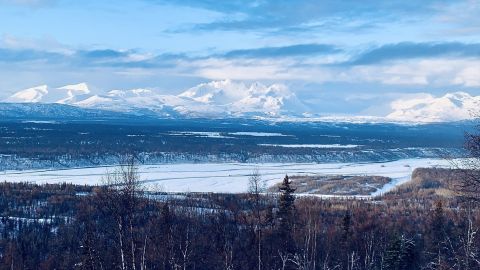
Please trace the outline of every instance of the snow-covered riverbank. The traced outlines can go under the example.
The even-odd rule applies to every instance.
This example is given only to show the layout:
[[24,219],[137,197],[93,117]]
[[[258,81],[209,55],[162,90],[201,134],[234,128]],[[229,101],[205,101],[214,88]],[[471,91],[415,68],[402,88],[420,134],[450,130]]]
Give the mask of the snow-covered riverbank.
[[[168,192],[219,192],[238,193],[247,191],[249,174],[257,167],[263,179],[267,181],[268,185],[272,185],[281,181],[285,174],[294,175],[314,175],[318,174],[335,175],[375,175],[391,177],[393,181],[371,195],[378,195],[388,191],[398,185],[410,180],[411,173],[417,167],[446,167],[450,165],[449,161],[442,159],[405,159],[397,161],[378,163],[327,163],[323,164],[309,163],[264,163],[260,164],[226,163],[184,164],[139,165],[139,173],[146,186],[150,188],[159,188]],[[77,184],[101,184],[102,178],[108,171],[112,171],[114,167],[95,167],[91,168],[83,168],[59,170],[43,170],[9,171],[0,173],[0,181],[47,183],[58,183],[65,182]]]

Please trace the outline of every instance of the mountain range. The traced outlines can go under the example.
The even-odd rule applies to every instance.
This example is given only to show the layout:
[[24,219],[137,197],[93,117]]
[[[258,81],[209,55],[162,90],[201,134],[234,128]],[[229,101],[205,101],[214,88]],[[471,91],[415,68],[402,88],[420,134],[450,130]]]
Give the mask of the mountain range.
[[225,80],[226,81],[215,81],[198,85],[185,91],[178,95],[163,95],[148,89],[113,90],[103,94],[95,93],[89,89],[86,83],[65,86],[57,88],[51,88],[46,85],[34,87],[17,92],[3,101],[9,103],[53,103],[69,105],[84,108],[141,114],[153,114],[158,116],[209,117],[217,117],[226,116],[230,117],[261,116],[277,117],[282,116],[303,116],[310,109],[303,103],[286,86],[279,84],[274,84],[267,86],[260,83],[255,83],[248,85]]
[[[133,115],[146,115],[158,117],[181,117],[185,118],[206,117],[218,118],[247,117],[256,117],[294,119],[303,121],[316,120],[326,120],[331,121],[337,119],[344,121],[358,120],[362,121],[415,122],[420,123],[457,121],[471,119],[473,114],[480,106],[480,96],[473,96],[464,92],[458,92],[448,93],[440,97],[424,94],[396,100],[391,103],[391,112],[383,117],[368,117],[363,116],[343,117],[319,116],[283,84],[265,85],[257,82],[249,84],[227,80],[199,84],[177,95],[170,95],[160,94],[150,89],[113,90],[103,93],[92,91],[86,83],[74,84],[56,88],[43,85],[22,90],[15,93],[2,102],[8,103],[23,104],[57,104],[68,105],[79,108],[126,113]],[[12,113],[13,106],[7,108]],[[38,106],[34,109],[44,108]]]

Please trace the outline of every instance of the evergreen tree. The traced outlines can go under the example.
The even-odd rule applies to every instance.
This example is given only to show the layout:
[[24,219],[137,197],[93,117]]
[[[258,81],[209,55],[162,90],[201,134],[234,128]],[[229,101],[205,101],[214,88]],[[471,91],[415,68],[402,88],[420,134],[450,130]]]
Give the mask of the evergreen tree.
[[426,236],[426,257],[432,267],[440,267],[443,263],[445,256],[443,248],[443,241],[445,238],[445,226],[446,224],[442,202],[438,200],[435,204],[435,208],[433,212],[431,212],[427,226],[428,230]]
[[403,236],[401,237],[402,241],[402,247],[400,257],[400,270],[404,270],[415,269],[414,264],[415,266],[415,244],[413,240],[414,239],[408,239]]
[[341,241],[344,248],[348,248],[349,246],[350,239],[351,235],[351,216],[350,211],[347,211],[342,221],[342,237]]
[[435,208],[431,222],[431,234],[432,240],[431,238],[433,248],[436,253],[440,254],[441,244],[443,240],[443,237],[445,221],[443,206],[441,201],[438,201]]
[[340,260],[343,266],[343,268],[347,269],[349,264],[349,259],[350,251],[352,250],[351,241],[351,235],[352,237],[351,229],[352,221],[351,214],[349,210],[347,210],[344,217],[343,217],[341,225],[341,234],[340,245],[341,249],[339,254],[341,254],[341,258]]
[[415,255],[415,244],[413,240],[405,238],[402,234],[402,236],[396,236],[393,238],[386,251],[386,254],[384,262],[385,268],[383,269],[390,270],[405,270],[414,269]]
[[385,265],[384,269],[389,270],[395,270],[399,269],[399,263],[401,251],[401,241],[400,237],[396,236],[391,241],[388,246],[387,250],[384,252],[386,253],[384,261],[384,265]]
[[291,187],[291,182],[288,177],[288,175],[286,175],[279,189],[280,194],[279,198],[278,207],[279,208],[277,216],[278,222],[278,235],[280,242],[282,251],[291,254],[295,253],[295,246],[294,241],[292,236],[293,232],[294,221],[295,211],[295,198],[293,194],[296,189]]

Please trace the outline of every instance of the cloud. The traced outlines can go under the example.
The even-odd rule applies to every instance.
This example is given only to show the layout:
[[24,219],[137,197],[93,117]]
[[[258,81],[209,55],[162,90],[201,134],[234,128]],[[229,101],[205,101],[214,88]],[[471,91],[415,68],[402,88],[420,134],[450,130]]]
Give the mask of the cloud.
[[45,64],[60,65],[78,69],[96,67],[125,68],[141,68],[145,69],[173,67],[178,60],[187,58],[187,56],[180,54],[162,54],[156,55],[148,53],[141,53],[134,50],[123,51],[110,49],[88,50],[51,51],[38,49],[20,48],[0,48],[0,62],[11,64],[18,64],[28,62],[41,62]]
[[0,48],[0,62],[21,62],[30,61],[43,60],[53,62],[51,61],[56,61],[64,57],[64,55],[52,52],[42,51],[30,49],[18,49],[20,50],[4,49]]
[[437,12],[439,5],[447,5],[450,1],[442,0],[428,0],[417,2],[413,2],[397,0],[388,1],[374,0],[367,0],[363,1],[351,0],[338,1],[334,0],[327,0],[319,2],[315,0],[303,0],[293,1],[283,0],[275,1],[261,0],[252,2],[236,0],[226,1],[198,0],[153,1],[148,2],[159,3],[166,3],[205,9],[223,13],[225,18],[213,22],[195,25],[192,29],[203,30],[253,30],[280,29],[313,30],[312,24],[322,23],[323,27],[328,27],[339,20],[347,23],[352,20],[372,21],[372,18],[376,18],[375,23],[403,19],[407,15],[409,20],[416,16],[422,17]]
[[479,85],[480,81],[474,74],[480,74],[480,59],[466,59],[436,58],[434,59],[414,59],[374,65],[367,65],[348,67],[344,70],[345,76],[351,80],[359,82],[378,82],[387,85],[410,86],[414,85],[434,88],[436,87],[455,86],[470,87]]
[[[49,51],[36,46],[15,46],[0,48],[0,62],[19,69],[38,70],[62,67],[64,70],[81,74],[89,69],[108,70],[120,74],[129,74],[147,76],[154,76],[158,74],[173,74],[178,77],[190,77],[210,79],[260,80],[279,81],[301,81],[320,84],[333,83],[367,84],[372,83],[388,86],[409,87],[413,86],[440,87],[449,86],[480,87],[480,59],[477,54],[480,44],[449,43],[433,44],[428,43],[388,44],[376,49],[370,50],[351,60],[345,60],[353,49],[326,44],[308,43],[273,47],[264,47],[230,51],[199,56],[182,53],[173,54],[165,53],[156,54],[133,50],[95,49],[87,50],[57,49]],[[347,63],[358,63],[359,59],[368,64],[344,64]]]
[[80,56],[87,58],[96,59],[111,59],[120,58],[128,56],[129,52],[126,52],[109,49],[102,49],[104,50],[99,50],[81,51],[77,52],[77,55]]
[[465,57],[480,58],[480,43],[473,43],[469,44],[456,42],[444,43],[420,43],[402,42],[404,43],[388,44],[372,49],[361,54],[347,63],[353,65],[368,65],[397,60],[404,60],[418,58],[449,57]]
[[230,58],[272,58],[281,57],[304,56],[319,55],[323,55],[341,52],[341,50],[334,46],[325,44],[313,44],[301,44],[279,47],[267,47],[252,49],[248,49],[236,50],[230,51],[224,54],[223,57]]

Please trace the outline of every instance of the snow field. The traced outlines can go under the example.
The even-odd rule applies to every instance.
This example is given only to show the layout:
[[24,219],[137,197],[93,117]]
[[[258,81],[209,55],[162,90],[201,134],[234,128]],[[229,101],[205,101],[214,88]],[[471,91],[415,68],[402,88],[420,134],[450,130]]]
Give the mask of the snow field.
[[[397,186],[410,180],[412,171],[419,167],[449,167],[450,161],[442,159],[405,159],[396,161],[379,163],[325,163],[321,164],[309,163],[268,163],[260,164],[226,163],[178,164],[142,165],[137,167],[142,181],[148,189],[154,189],[169,192],[210,192],[241,193],[247,191],[249,177],[256,167],[263,178],[269,186],[280,182],[286,174],[291,175],[378,175],[392,178],[392,182],[386,185],[381,189],[370,195],[379,195],[388,191]],[[43,170],[5,171],[0,174],[0,181],[46,183],[60,183],[64,182],[76,184],[101,184],[105,174],[114,170],[114,167],[94,167],[92,168],[80,168],[60,170]]]

